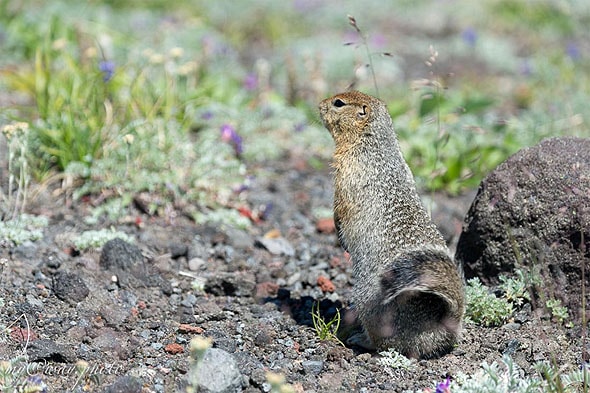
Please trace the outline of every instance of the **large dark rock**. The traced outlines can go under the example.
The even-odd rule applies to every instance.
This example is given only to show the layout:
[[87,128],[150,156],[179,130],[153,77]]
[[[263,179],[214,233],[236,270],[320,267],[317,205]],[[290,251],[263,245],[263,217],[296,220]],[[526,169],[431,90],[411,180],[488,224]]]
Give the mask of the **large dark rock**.
[[76,358],[75,354],[70,346],[59,344],[52,340],[48,339],[36,339],[38,340],[31,341],[26,349],[29,362],[43,362],[66,363],[70,363],[74,362]]
[[140,248],[119,238],[115,238],[107,242],[103,245],[100,257],[100,266],[117,276],[119,286],[123,288],[134,288],[142,286],[154,287],[159,286],[165,294],[170,294],[172,291],[169,281],[164,279],[153,267],[151,264],[146,264]]
[[88,296],[89,290],[84,281],[80,276],[74,273],[62,272],[58,272],[53,279],[53,290],[55,295],[61,300],[76,303],[80,302]]
[[100,258],[100,265],[106,269],[130,271],[137,266],[143,264],[143,256],[141,251],[138,247],[119,238],[115,238],[105,243],[102,248],[102,252]]
[[[496,284],[500,273],[512,273],[517,267],[542,276],[544,296],[560,298],[575,307],[580,300],[581,265],[590,255],[590,139],[565,137],[545,140],[536,146],[521,150],[499,166],[483,180],[466,217],[464,227],[457,246],[456,258],[464,263],[466,278],[478,277],[487,284]],[[577,300],[568,298],[568,294],[576,294]]]

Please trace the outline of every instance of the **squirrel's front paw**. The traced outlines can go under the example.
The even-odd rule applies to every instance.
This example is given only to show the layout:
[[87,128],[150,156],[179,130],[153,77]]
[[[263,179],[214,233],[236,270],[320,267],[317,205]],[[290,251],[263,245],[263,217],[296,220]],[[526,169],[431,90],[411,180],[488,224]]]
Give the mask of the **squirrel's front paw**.
[[360,330],[355,332],[349,336],[346,340],[346,344],[349,346],[356,346],[373,352],[376,348],[372,341],[367,334],[365,330],[361,328]]

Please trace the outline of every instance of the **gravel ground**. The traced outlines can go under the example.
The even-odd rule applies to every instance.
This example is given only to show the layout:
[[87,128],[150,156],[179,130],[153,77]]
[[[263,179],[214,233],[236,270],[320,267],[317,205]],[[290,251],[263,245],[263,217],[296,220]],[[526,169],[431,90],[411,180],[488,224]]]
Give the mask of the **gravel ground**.
[[[113,226],[137,239],[132,245],[117,239],[100,249],[81,253],[72,248],[71,237],[86,230],[110,227],[110,222],[92,227],[83,224],[83,218],[89,214],[92,198],[71,205],[46,193],[30,205],[33,212],[47,216],[50,221],[42,239],[15,247],[0,247],[0,257],[7,261],[1,273],[0,295],[6,304],[0,311],[0,323],[10,327],[0,348],[0,359],[10,359],[26,353],[30,372],[37,371],[51,392],[91,391],[104,392],[184,392],[190,371],[189,341],[196,336],[210,337],[213,347],[203,359],[199,379],[203,391],[270,391],[266,372],[281,373],[297,392],[395,392],[407,390],[423,391],[449,376],[477,371],[483,362],[499,361],[503,354],[511,354],[524,375],[534,373],[531,365],[540,360],[553,361],[565,371],[577,368],[581,346],[579,328],[563,328],[543,314],[526,306],[506,325],[492,329],[467,324],[460,345],[450,354],[440,359],[414,362],[405,370],[384,365],[379,355],[346,348],[333,341],[320,340],[311,326],[311,307],[318,300],[323,315],[333,316],[337,308],[348,305],[352,283],[350,263],[337,243],[331,221],[316,217],[313,213],[331,208],[332,189],[329,169],[313,170],[298,156],[256,167],[257,176],[251,188],[244,193],[243,206],[266,213],[247,230],[223,226],[194,224],[177,209],[165,217],[149,217],[135,210],[123,224]],[[453,246],[471,200],[472,195],[460,198],[427,197],[433,207],[433,216]],[[78,360],[86,361],[90,370],[80,379],[74,368]],[[203,288],[196,291],[195,282]]]

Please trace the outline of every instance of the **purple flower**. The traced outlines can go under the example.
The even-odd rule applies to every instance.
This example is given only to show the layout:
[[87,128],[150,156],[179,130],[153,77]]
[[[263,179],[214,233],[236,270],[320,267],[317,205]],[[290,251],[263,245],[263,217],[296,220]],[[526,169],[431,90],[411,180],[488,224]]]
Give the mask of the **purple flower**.
[[377,34],[371,37],[371,44],[376,47],[379,48],[383,48],[387,44],[387,40],[385,36],[381,34]]
[[250,189],[255,177],[251,175],[249,175],[245,178],[243,183],[234,188],[234,192],[238,193],[238,194],[244,191],[246,191]]
[[27,389],[36,388],[35,390],[26,390],[29,391],[33,391],[41,393],[47,393],[47,386],[39,375],[34,375],[27,378]]
[[575,61],[580,59],[581,55],[580,50],[577,44],[573,42],[569,42],[567,45],[566,49],[566,53],[570,59],[574,60]]
[[435,393],[450,393],[450,384],[451,382],[450,377],[447,377],[444,381],[440,382],[437,384]]
[[220,129],[221,134],[221,138],[224,142],[229,143],[233,147],[235,152],[238,156],[242,154],[243,150],[242,139],[235,130],[234,127],[228,124],[223,124]]
[[307,126],[308,125],[304,122],[300,122],[300,123],[295,124],[294,129],[294,131],[298,133],[304,131]]
[[467,27],[462,33],[461,35],[462,39],[467,43],[468,46],[475,47],[476,44],[478,39],[478,35],[476,31],[476,30],[471,27]]
[[274,207],[274,203],[270,202],[261,207],[260,213],[261,217],[263,220],[268,218],[272,211]]
[[246,90],[250,91],[254,91],[257,89],[258,85],[258,79],[256,75],[252,73],[250,73],[244,78],[243,82],[243,86]]
[[524,59],[523,62],[520,67],[520,72],[525,76],[530,76],[533,72],[532,66],[530,60],[528,59]]
[[267,119],[273,116],[274,112],[272,108],[268,106],[267,106],[263,108],[261,112],[264,118]]
[[209,120],[213,118],[214,116],[213,112],[209,110],[206,110],[201,116],[202,119],[205,120]]
[[103,75],[103,80],[105,83],[110,81],[112,78],[114,74],[115,70],[115,63],[112,61],[106,60],[102,60],[104,61],[99,62],[98,68]]

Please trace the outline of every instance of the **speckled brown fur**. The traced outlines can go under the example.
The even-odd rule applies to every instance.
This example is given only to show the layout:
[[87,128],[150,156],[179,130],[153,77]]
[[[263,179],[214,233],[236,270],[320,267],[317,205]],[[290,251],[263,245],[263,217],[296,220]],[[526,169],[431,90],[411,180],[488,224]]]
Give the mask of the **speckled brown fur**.
[[335,192],[334,199],[334,216],[340,241],[352,257],[355,280],[353,299],[357,314],[366,334],[365,340],[355,342],[369,348],[383,349],[392,347],[409,357],[423,358],[438,357],[452,350],[459,337],[464,309],[464,282],[461,266],[454,262],[441,235],[425,210],[417,193],[413,176],[401,153],[391,118],[384,103],[376,98],[354,91],[340,94],[322,101],[319,106],[321,118],[336,144],[333,161]]

